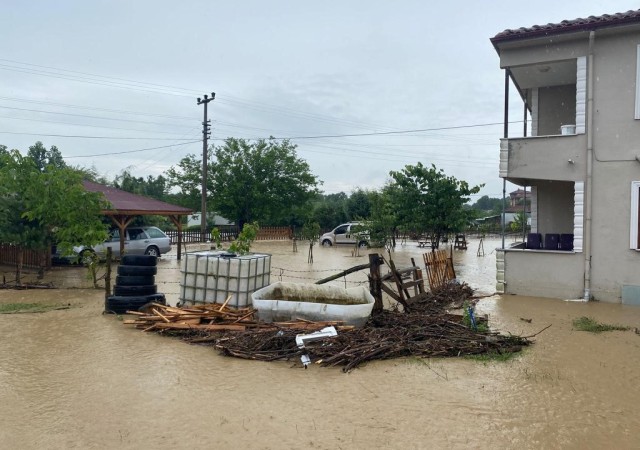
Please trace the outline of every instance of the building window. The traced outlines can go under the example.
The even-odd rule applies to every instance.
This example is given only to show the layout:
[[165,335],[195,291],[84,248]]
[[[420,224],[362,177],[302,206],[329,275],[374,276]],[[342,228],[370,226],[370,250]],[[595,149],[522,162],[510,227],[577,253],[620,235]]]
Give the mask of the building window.
[[640,226],[639,228],[640,220],[640,181],[633,181],[631,184],[631,204],[630,213],[631,221],[630,228],[630,248],[636,250],[640,250]]

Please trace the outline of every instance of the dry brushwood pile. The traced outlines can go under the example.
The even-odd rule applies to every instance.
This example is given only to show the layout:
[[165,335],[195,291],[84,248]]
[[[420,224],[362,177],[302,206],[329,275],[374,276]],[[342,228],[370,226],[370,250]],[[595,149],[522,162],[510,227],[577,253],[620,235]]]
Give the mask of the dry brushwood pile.
[[[472,329],[465,321],[465,316],[447,313],[445,309],[452,304],[458,305],[471,300],[472,290],[465,284],[450,284],[435,292],[426,295],[411,305],[411,312],[386,311],[373,315],[363,328],[341,326],[336,322],[312,322],[303,320],[280,323],[263,323],[255,319],[254,310],[247,308],[239,310],[216,304],[209,304],[183,308],[176,308],[153,304],[148,307],[146,312],[138,312],[136,319],[124,321],[146,331],[153,331],[181,338],[187,342],[214,346],[225,355],[261,361],[296,360],[303,355],[308,355],[313,362],[322,366],[341,366],[344,371],[349,371],[367,361],[411,356],[418,357],[450,357],[491,353],[517,352],[531,343],[530,338]],[[296,335],[316,331],[333,324],[338,331],[338,336],[306,343],[305,348],[298,348],[295,341]]]

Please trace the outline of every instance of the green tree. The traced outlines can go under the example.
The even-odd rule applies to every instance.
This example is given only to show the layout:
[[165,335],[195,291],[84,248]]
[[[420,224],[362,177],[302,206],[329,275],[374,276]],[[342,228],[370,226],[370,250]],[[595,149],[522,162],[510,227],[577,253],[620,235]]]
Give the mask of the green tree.
[[[180,160],[177,166],[173,166],[166,171],[168,188],[177,187],[179,190],[178,194],[173,197],[173,201],[178,204],[196,211],[200,211],[202,204],[202,159],[190,153]],[[208,163],[208,185],[207,192],[209,193],[208,200],[211,200],[211,182],[213,174],[211,169],[212,163],[211,158]],[[213,155],[213,147],[210,147],[209,155]],[[208,203],[207,210],[210,210]]]
[[57,168],[61,168],[68,167],[64,160],[61,153],[56,146],[52,146],[48,151],[41,141],[37,141],[34,145],[30,146],[27,154],[33,161],[36,167],[40,172],[44,172],[47,166],[51,165]]
[[483,217],[488,214],[493,215],[502,211],[502,199],[498,198],[491,198],[485,194],[477,200],[471,207],[471,208],[480,212],[479,217]]
[[256,221],[268,225],[291,223],[293,217],[304,217],[311,201],[317,193],[318,180],[310,171],[308,164],[296,155],[296,146],[288,141],[264,140],[249,142],[242,139],[228,138],[223,145],[215,148],[215,162],[211,163],[212,177],[212,196],[213,209],[224,216],[235,220],[240,229],[248,222]]
[[314,245],[318,240],[320,236],[320,225],[316,222],[307,222],[303,225],[302,232],[302,238],[309,241],[309,245],[308,256],[308,263],[313,263],[313,249]]
[[169,186],[169,184],[166,178],[162,175],[155,177],[149,174],[146,179],[143,177],[136,177],[131,174],[129,170],[125,169],[119,175],[115,177],[113,184],[116,188],[139,195],[145,196],[166,202]]
[[470,187],[466,181],[458,180],[454,177],[446,175],[442,169],[438,170],[433,164],[429,169],[419,162],[415,166],[408,165],[400,171],[391,171],[390,175],[392,179],[390,190],[398,223],[416,231],[434,233],[438,239],[444,235],[464,229],[469,219],[469,211],[463,207],[469,200],[469,196],[478,192],[483,185]]
[[523,232],[526,226],[527,220],[526,214],[522,211],[520,211],[514,215],[514,219],[509,225],[511,231],[516,232]]
[[386,185],[380,192],[370,192],[371,210],[370,220],[367,223],[367,227],[370,237],[370,242],[372,246],[381,247],[394,248],[396,244],[395,239],[397,228],[397,219],[393,201],[393,185]]
[[[72,247],[79,244],[92,245],[103,241],[107,235],[106,226],[102,224],[100,211],[105,207],[101,194],[87,192],[82,185],[82,174],[70,168],[47,165],[42,172],[40,164],[29,156],[22,156],[16,149],[0,155],[0,241],[17,245],[22,249],[44,250],[55,242],[64,253],[70,253]],[[17,279],[20,283],[21,260],[19,255],[17,270]]]
[[318,195],[314,202],[313,209],[311,216],[311,220],[318,223],[322,229],[331,229],[340,224],[346,222],[348,218],[346,210],[346,206],[348,199],[347,195],[343,191],[335,194],[322,195]]
[[370,217],[372,205],[371,204],[371,193],[361,189],[357,189],[351,193],[351,194],[347,201],[347,213],[350,220],[365,219]]

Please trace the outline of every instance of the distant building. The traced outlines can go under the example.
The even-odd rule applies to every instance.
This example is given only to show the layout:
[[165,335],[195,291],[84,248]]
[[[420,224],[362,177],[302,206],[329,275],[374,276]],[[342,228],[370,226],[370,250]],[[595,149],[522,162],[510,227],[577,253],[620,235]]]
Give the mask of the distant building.
[[[223,217],[219,215],[215,214],[208,214],[209,220],[207,221],[215,226],[229,225],[233,225],[234,223]],[[201,223],[201,212],[196,212],[188,216],[188,220],[187,225],[189,227],[199,226]]]

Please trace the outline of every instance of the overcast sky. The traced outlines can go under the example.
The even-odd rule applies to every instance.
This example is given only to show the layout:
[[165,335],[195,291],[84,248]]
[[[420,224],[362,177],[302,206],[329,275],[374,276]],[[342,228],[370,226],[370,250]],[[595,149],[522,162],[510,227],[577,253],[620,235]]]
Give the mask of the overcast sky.
[[[135,176],[160,175],[188,153],[200,155],[202,110],[195,98],[214,91],[217,99],[209,105],[215,145],[227,137],[250,138],[291,137],[298,146],[298,155],[308,161],[326,193],[382,187],[390,172],[421,160],[473,185],[485,183],[479,195],[501,196],[502,184],[498,176],[499,140],[502,134],[504,76],[489,38],[506,29],[637,9],[635,1],[450,1],[446,2],[406,1],[180,1],[151,0],[139,1],[28,1],[4,0],[0,17],[0,144],[25,152],[36,140],[58,147],[70,165],[93,166],[110,180],[127,167]],[[317,137],[329,135],[361,134],[426,129],[431,131],[352,137]],[[522,117],[522,105],[514,96],[512,117]]]

